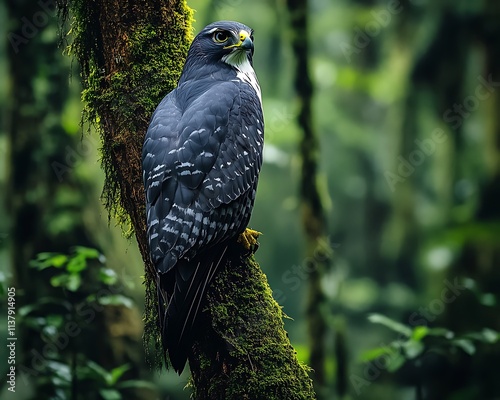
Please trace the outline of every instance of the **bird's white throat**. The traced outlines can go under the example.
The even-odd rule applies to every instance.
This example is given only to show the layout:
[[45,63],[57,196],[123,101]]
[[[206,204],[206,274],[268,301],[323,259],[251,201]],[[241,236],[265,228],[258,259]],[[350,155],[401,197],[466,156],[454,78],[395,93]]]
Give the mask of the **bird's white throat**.
[[237,70],[237,77],[243,81],[251,85],[257,94],[260,102],[262,104],[261,94],[261,90],[254,70],[247,56],[246,51],[235,50],[224,56],[222,60],[233,67]]

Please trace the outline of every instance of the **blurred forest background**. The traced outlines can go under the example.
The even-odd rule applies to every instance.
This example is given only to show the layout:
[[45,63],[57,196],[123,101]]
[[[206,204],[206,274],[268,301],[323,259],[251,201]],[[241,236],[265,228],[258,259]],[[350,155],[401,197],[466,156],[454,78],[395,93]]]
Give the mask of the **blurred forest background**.
[[[426,399],[481,400],[500,399],[500,207],[500,3],[496,0],[387,0],[311,0],[308,5],[310,78],[313,84],[312,122],[319,139],[318,181],[327,227],[323,240],[308,250],[300,213],[301,160],[299,148],[302,132],[296,121],[301,102],[293,89],[296,58],[291,42],[294,37],[286,2],[274,0],[192,0],[187,2],[195,11],[195,32],[216,19],[239,20],[255,29],[255,68],[262,88],[266,127],[265,157],[251,227],[264,233],[256,256],[287,316],[286,328],[301,360],[309,362],[312,347],[324,354],[324,361],[311,360],[320,378],[314,379],[320,399]],[[98,399],[188,399],[187,376],[149,370],[142,345],[143,265],[135,242],[107,214],[100,200],[104,176],[99,164],[99,139],[80,125],[81,110],[79,70],[59,45],[58,23],[53,1],[0,0],[0,108],[0,224],[1,338],[7,333],[7,287],[16,287],[17,379],[16,394],[9,393],[5,377],[0,384],[1,399],[81,398]],[[309,338],[311,298],[324,326],[322,335]],[[0,373],[4,377],[8,370],[6,340],[0,346]],[[320,285],[310,285],[310,276],[318,276]]]

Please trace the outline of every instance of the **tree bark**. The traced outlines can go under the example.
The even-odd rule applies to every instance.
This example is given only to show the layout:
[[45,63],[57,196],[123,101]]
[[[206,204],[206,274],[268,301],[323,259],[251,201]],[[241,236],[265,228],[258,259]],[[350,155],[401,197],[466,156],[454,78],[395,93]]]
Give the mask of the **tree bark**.
[[[74,41],[68,48],[81,64],[86,119],[99,130],[103,143],[103,166],[106,176],[104,195],[108,209],[122,221],[128,221],[135,234],[146,268],[146,317],[145,338],[160,349],[153,267],[150,261],[146,235],[144,196],[141,167],[141,148],[151,114],[163,96],[175,87],[182,68],[191,38],[192,13],[184,1],[131,0],[127,1],[111,0],[90,1],[74,0],[61,3],[63,15],[72,12]],[[243,248],[235,243],[230,257],[208,290],[206,307],[198,326],[200,337],[196,338],[189,360],[192,373],[192,385],[196,399],[314,399],[314,394],[307,368],[299,363],[283,327],[282,311],[273,298],[265,276],[255,262],[242,255]],[[157,362],[164,357],[159,351],[155,356]]]
[[319,190],[317,173],[319,152],[317,135],[313,124],[312,109],[313,87],[310,77],[309,70],[308,21],[308,0],[288,0],[293,35],[292,46],[297,60],[295,70],[295,89],[300,101],[298,123],[303,133],[300,148],[302,167],[300,189],[303,226],[306,234],[307,248],[307,258],[313,260],[314,265],[310,266],[307,306],[308,327],[310,342],[310,365],[314,372],[313,379],[318,388],[325,386],[325,337],[327,330],[326,320],[322,313],[322,306],[325,302],[325,297],[321,285],[321,277],[330,264],[330,257],[325,253],[318,257],[317,252],[322,248],[321,243],[328,243],[325,239],[327,233],[326,220]]

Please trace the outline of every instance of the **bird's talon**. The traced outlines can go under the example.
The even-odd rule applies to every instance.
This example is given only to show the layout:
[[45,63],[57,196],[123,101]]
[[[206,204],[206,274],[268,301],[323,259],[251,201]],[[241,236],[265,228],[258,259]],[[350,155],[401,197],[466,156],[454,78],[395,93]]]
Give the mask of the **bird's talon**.
[[237,242],[242,244],[245,249],[248,250],[249,254],[251,253],[255,253],[258,248],[259,244],[258,242],[258,238],[262,233],[252,229],[246,228],[244,232],[239,235]]

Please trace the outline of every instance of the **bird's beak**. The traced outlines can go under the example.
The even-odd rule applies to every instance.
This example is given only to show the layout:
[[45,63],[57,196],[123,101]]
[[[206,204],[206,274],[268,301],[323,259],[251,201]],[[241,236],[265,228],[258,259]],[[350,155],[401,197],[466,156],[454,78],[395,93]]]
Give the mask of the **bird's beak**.
[[239,42],[235,44],[223,47],[225,48],[223,49],[238,48],[239,48],[243,50],[253,50],[254,47],[253,42],[250,37],[250,35],[247,31],[243,30],[239,32]]
[[253,42],[251,39],[249,34],[245,31],[241,31],[240,34],[240,40],[239,44],[240,48],[244,49],[245,50],[253,50],[254,46]]

